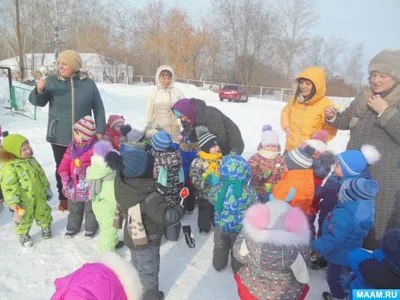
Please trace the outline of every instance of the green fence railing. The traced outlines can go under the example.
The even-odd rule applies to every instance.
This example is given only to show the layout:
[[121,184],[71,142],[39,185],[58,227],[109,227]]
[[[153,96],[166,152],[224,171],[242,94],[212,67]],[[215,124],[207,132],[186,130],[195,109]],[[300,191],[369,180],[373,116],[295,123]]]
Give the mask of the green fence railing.
[[11,88],[11,109],[13,113],[19,114],[32,119],[35,120],[37,119],[37,113],[36,111],[37,107],[29,103],[29,95],[32,89],[29,89],[13,85]]

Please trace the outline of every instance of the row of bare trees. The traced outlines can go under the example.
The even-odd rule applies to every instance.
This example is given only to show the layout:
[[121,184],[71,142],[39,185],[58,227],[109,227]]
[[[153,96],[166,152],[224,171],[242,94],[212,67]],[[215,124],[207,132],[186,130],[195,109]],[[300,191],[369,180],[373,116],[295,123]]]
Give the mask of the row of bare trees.
[[[134,73],[142,75],[153,75],[160,64],[170,64],[175,68],[178,77],[185,78],[237,83],[245,86],[262,85],[289,87],[295,74],[301,69],[307,66],[315,65],[324,67],[327,73],[328,82],[340,83],[351,87],[355,91],[361,86],[363,79],[363,44],[355,44],[337,37],[328,38],[312,35],[312,30],[318,23],[318,17],[314,10],[316,0],[277,0],[276,5],[271,5],[262,0],[213,0],[211,9],[208,15],[197,22],[184,10],[178,7],[169,7],[161,0],[151,0],[144,8],[138,9],[132,6],[128,0],[116,0],[104,6],[96,0],[81,1],[77,0],[1,0],[0,5],[0,59],[17,56],[19,47],[22,53],[55,53],[56,58],[62,49],[71,48],[81,52],[95,52],[133,67]],[[17,23],[16,5],[19,1],[20,17]],[[30,69],[35,71],[35,66],[31,64]],[[20,27],[20,38],[18,38],[18,27]]]

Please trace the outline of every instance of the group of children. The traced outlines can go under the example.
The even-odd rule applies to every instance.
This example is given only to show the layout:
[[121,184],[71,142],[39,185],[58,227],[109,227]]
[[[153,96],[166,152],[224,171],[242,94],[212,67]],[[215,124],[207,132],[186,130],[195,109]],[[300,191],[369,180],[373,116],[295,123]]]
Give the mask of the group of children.
[[[214,226],[213,266],[218,272],[226,267],[230,258],[241,299],[304,299],[308,291],[309,276],[307,266],[315,269],[327,267],[327,279],[330,291],[323,294],[323,299],[345,299],[348,289],[364,287],[375,288],[380,287],[399,288],[400,266],[396,251],[400,250],[398,229],[388,232],[383,241],[382,249],[370,254],[361,249],[363,239],[374,224],[374,198],[379,189],[378,184],[369,176],[368,165],[379,161],[379,154],[374,147],[366,145],[359,150],[346,151],[335,156],[327,150],[327,132],[318,130],[300,147],[282,156],[278,133],[268,125],[263,126],[261,140],[256,153],[247,162],[242,156],[232,153],[223,157],[216,136],[203,127],[196,128],[198,143],[193,144],[187,136],[179,136],[175,141],[167,131],[149,125],[143,132],[124,124],[123,116],[111,115],[108,120],[105,140],[97,141],[95,123],[89,115],[74,124],[73,138],[58,169],[63,185],[63,191],[68,200],[69,212],[65,237],[72,237],[79,233],[85,216],[85,237],[92,238],[99,229],[98,252],[103,253],[115,250],[120,230],[124,222],[124,243],[131,251],[131,261],[137,270],[144,290],[143,299],[163,299],[164,295],[158,288],[161,238],[164,234],[169,241],[178,241],[181,228],[181,220],[185,213],[191,214],[197,202],[199,232],[207,235]],[[23,246],[32,246],[29,230],[34,219],[42,229],[42,238],[51,238],[51,208],[47,203],[52,197],[49,183],[43,170],[35,159],[27,139],[17,134],[5,135],[0,153],[0,181],[6,203],[14,213],[17,233]],[[385,281],[379,281],[367,272],[375,265],[389,278]],[[189,189],[189,197],[182,199],[180,192],[185,187]],[[313,224],[318,215],[318,234]],[[342,283],[343,273],[346,277]]]

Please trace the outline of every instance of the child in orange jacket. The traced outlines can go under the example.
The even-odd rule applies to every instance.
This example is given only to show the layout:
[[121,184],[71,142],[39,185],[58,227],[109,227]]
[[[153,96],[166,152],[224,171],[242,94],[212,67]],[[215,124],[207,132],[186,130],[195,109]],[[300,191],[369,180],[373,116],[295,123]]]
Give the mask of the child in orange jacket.
[[296,188],[296,195],[290,203],[291,207],[299,207],[305,214],[307,216],[313,200],[315,188],[314,183],[314,176],[312,168],[313,161],[313,157],[315,153],[315,149],[308,145],[303,148],[298,148],[289,152],[284,156],[284,160],[287,170],[282,179],[274,188],[271,196],[270,197],[271,200],[280,199],[284,199],[291,189],[292,188]]

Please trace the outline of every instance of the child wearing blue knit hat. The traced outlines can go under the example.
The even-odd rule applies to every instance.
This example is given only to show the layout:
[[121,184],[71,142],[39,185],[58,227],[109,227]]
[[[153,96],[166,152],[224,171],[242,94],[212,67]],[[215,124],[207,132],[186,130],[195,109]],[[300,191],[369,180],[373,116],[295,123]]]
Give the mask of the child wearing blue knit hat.
[[[168,206],[173,207],[179,204],[181,200],[180,192],[184,186],[184,175],[181,155],[178,149],[173,149],[173,141],[171,135],[166,131],[159,131],[153,135],[151,142],[154,152],[154,169],[153,176],[157,181],[157,188],[164,196]],[[181,226],[180,222],[167,228],[166,238],[171,241],[178,241]]]
[[322,231],[322,236],[316,240],[312,242],[312,246],[315,251],[323,256],[328,261],[327,279],[330,290],[330,293],[324,291],[323,296],[324,299],[345,299],[346,295],[341,285],[341,273],[345,271],[349,272],[348,257],[352,251],[362,247],[363,240],[374,226],[374,199],[379,189],[378,183],[374,180],[359,177],[346,181],[342,184],[339,193],[339,202],[327,216],[324,221]]
[[[377,162],[380,158],[380,154],[374,146],[370,145],[363,145],[360,150],[348,150],[336,155],[334,169],[324,185],[316,189],[315,193],[315,197],[320,199],[319,206],[320,211],[319,212],[318,221],[319,227],[317,237],[320,237],[322,232],[322,225],[326,216],[334,208],[338,201],[338,196],[341,185],[348,180],[359,177],[371,179],[368,169],[368,165],[371,165]],[[311,257],[312,264],[311,269],[318,269],[326,267],[327,263],[324,258],[315,253]]]

